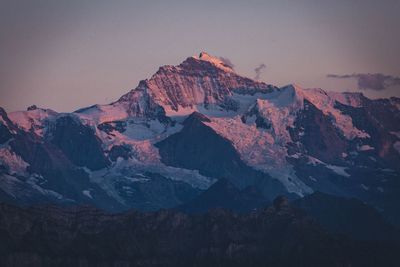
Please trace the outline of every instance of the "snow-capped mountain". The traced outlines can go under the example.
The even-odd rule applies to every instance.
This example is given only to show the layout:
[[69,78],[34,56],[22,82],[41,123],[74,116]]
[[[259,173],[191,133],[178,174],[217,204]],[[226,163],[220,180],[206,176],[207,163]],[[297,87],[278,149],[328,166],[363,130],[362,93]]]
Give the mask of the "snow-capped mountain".
[[371,100],[359,93],[326,92],[321,89],[304,89],[296,85],[289,85],[281,88],[241,76],[218,58],[203,52],[197,57],[189,57],[178,66],[162,66],[150,79],[141,81],[138,86],[111,104],[86,107],[71,113],[61,113],[32,106],[28,110],[7,114],[2,109],[0,113],[0,200],[23,204],[53,202],[62,204],[89,203],[110,210],[133,208],[148,210],[178,206],[192,200],[218,180],[225,179],[242,190],[248,187],[256,187],[267,200],[283,194],[291,198],[302,197],[316,191],[358,198],[374,206],[393,221],[399,222],[400,184],[400,98]]

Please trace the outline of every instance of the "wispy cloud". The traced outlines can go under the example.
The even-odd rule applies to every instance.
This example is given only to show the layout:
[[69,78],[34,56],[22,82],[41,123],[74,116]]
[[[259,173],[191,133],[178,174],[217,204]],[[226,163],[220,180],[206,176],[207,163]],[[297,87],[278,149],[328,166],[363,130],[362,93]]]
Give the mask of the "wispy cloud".
[[255,73],[254,81],[255,80],[259,80],[263,70],[266,68],[266,65],[263,63],[261,64],[254,69]]
[[400,77],[397,77],[380,73],[376,73],[372,74],[369,73],[365,74],[357,74],[356,73],[352,74],[339,75],[333,74],[329,74],[326,76],[330,78],[345,79],[356,79],[359,89],[366,90],[370,89],[371,90],[379,91],[384,90],[390,87],[400,85]]
[[219,58],[224,64],[232,69],[234,69],[235,66],[229,58],[223,57],[219,57]]

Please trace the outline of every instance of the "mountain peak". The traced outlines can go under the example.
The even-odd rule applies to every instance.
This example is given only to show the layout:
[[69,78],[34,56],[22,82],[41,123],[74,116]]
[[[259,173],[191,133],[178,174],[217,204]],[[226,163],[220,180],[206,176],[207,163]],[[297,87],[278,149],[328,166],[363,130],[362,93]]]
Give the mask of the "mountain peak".
[[140,83],[139,86],[120,98],[119,102],[124,102],[129,109],[128,113],[142,116],[149,112],[154,113],[151,109],[163,110],[167,116],[179,116],[188,115],[200,108],[206,109],[218,106],[221,109],[232,108],[232,100],[228,99],[236,92],[253,94],[256,92],[264,92],[270,90],[270,86],[264,83],[253,80],[236,74],[229,64],[228,60],[209,55],[205,52],[201,52],[198,56],[193,56],[188,58],[180,64],[176,66],[166,65],[161,67],[151,78]]
[[198,59],[196,60],[206,61],[210,63],[216,67],[223,70],[228,72],[232,72],[234,71],[232,65],[226,62],[220,57],[213,56],[207,53],[207,52],[201,51],[198,57],[194,56],[193,58]]

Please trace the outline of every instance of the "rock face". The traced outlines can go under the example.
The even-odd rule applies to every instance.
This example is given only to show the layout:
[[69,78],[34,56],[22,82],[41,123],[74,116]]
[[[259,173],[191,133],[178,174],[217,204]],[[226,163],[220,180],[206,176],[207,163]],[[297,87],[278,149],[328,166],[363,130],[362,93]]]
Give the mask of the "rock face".
[[294,209],[281,199],[272,207],[245,215],[238,215],[222,210],[216,210],[202,215],[192,216],[182,213],[165,210],[153,213],[130,212],[119,214],[106,214],[95,209],[87,207],[63,209],[55,207],[47,207],[26,209],[0,204],[0,266],[189,266],[318,266],[398,266],[399,260],[396,244],[388,242],[364,242],[338,238],[324,232],[321,227],[299,210]]
[[131,208],[150,210],[180,206],[192,200],[220,179],[227,180],[240,190],[256,187],[262,194],[261,199],[270,201],[280,194],[290,199],[303,197],[317,191],[344,197],[354,197],[374,207],[392,222],[400,224],[399,206],[400,200],[400,100],[396,98],[372,100],[358,93],[345,93],[327,92],[321,89],[305,89],[295,85],[288,85],[281,88],[241,76],[219,58],[203,52],[198,56],[190,57],[177,66],[163,66],[150,78],[140,82],[138,86],[113,103],[83,108],[72,113],[60,113],[34,106],[25,111],[8,113],[0,109],[0,198],[13,203],[91,204],[111,211],[118,211]]
[[371,138],[365,143],[368,145],[375,148],[376,152],[380,157],[393,166],[399,162],[400,158],[399,151],[392,144],[396,142],[400,128],[398,124],[400,120],[400,115],[394,101],[389,99],[382,99],[373,101],[363,97],[363,106],[359,107],[351,107],[338,103],[337,106],[343,113],[351,116],[354,124],[357,128],[364,129]]
[[[190,57],[178,66],[163,66],[148,80],[143,81],[140,86],[149,96],[152,100],[160,105],[168,111],[179,111],[180,108],[192,108],[198,105],[208,106],[214,104],[223,106],[228,102],[227,97],[232,95],[235,91],[258,92],[260,91],[265,92],[269,90],[270,86],[240,76],[233,72],[233,70],[223,65],[218,59],[214,58],[203,52],[199,57]],[[137,97],[139,91],[133,90],[119,100],[133,102],[132,99]]]
[[[293,128],[290,128],[293,142],[298,142],[302,148],[306,150],[309,155],[327,163],[338,164],[342,163],[342,154],[347,152],[347,143],[344,137],[340,133],[338,129],[332,124],[332,119],[327,115],[323,114],[323,112],[315,107],[312,103],[307,100],[304,100],[305,110],[302,110],[298,115]],[[298,133],[300,129],[302,134]]]
[[104,168],[108,166],[109,162],[103,152],[100,139],[95,134],[94,130],[91,128],[82,124],[74,118],[69,116],[65,116],[57,119],[53,128],[48,131],[50,142],[56,146],[77,166],[86,166],[92,170],[96,170]]

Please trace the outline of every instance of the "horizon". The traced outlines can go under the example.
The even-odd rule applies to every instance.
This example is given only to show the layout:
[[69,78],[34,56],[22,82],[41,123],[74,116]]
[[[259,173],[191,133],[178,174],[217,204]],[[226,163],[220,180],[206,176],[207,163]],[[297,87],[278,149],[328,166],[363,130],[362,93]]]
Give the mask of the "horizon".
[[324,4],[311,0],[295,1],[274,1],[267,3],[255,0],[242,5],[239,1],[201,2],[173,1],[166,3],[159,1],[148,2],[141,1],[109,3],[105,1],[55,1],[44,0],[32,2],[24,0],[16,1],[3,0],[0,14],[2,18],[0,37],[1,42],[0,55],[2,60],[0,64],[0,105],[8,112],[23,110],[32,104],[62,112],[69,112],[95,104],[105,104],[115,101],[123,94],[136,87],[139,81],[150,77],[161,66],[178,64],[188,57],[206,51],[212,55],[225,58],[233,64],[237,73],[250,78],[258,77],[261,81],[281,87],[287,84],[297,84],[304,88],[321,88],[327,91],[342,91],[361,92],[369,98],[386,98],[392,96],[400,96],[400,54],[396,51],[400,44],[400,38],[397,32],[400,20],[397,15],[400,5],[399,1],[389,0],[378,3],[374,1],[340,1]]
[[[127,90],[126,92],[122,92],[122,94],[116,98],[109,101],[110,102],[98,103],[90,103],[86,106],[81,107],[77,107],[76,109],[65,111],[61,111],[44,106],[40,106],[34,103],[25,107],[25,109],[13,110],[9,111],[1,105],[0,107],[5,109],[7,113],[14,112],[22,111],[26,111],[28,107],[35,106],[38,108],[47,109],[62,113],[71,113],[76,111],[82,109],[95,105],[106,105],[111,104],[118,100],[121,96],[127,93],[132,90],[136,89],[140,82],[149,79],[154,75],[157,71],[145,78],[138,81],[137,85],[132,88]],[[376,95],[378,96],[369,96],[368,91],[367,93],[363,90],[353,90],[349,89],[347,90],[343,90],[339,92],[346,93],[358,93],[372,99],[380,99],[396,97],[399,99],[400,95],[384,96]],[[321,89],[327,92],[334,92],[337,90],[326,90],[320,87],[305,87],[294,82],[293,83],[281,84],[282,85],[270,84],[281,88],[285,87],[289,85],[294,85],[299,86],[304,89],[312,89],[316,88]],[[233,72],[243,77],[249,78],[255,81],[264,82],[262,83],[271,84],[262,80],[240,74],[233,68]],[[225,58],[216,56],[211,54],[203,50],[197,54],[205,53],[213,57],[220,58]],[[165,66],[177,66],[184,61],[174,65],[168,64],[160,65],[158,68]],[[198,58],[198,56],[194,55],[186,58],[185,60],[191,57]],[[369,72],[367,75],[371,75]]]

